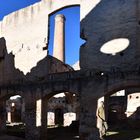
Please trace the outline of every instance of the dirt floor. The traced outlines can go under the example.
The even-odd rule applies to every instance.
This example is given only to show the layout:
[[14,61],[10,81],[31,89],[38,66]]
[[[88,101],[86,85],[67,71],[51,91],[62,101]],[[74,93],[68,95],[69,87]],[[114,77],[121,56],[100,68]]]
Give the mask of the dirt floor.
[[115,131],[111,130],[113,131],[108,131],[107,134],[106,140],[140,140],[140,130],[136,129],[138,130],[128,130],[124,129],[126,130],[115,130],[117,131],[113,130]]
[[49,128],[48,131],[48,140],[80,140],[79,137],[78,130],[70,127],[61,127],[57,128]]
[[3,135],[4,136],[0,136],[0,140],[25,140],[25,139],[13,136]]
[[[78,133],[78,129],[73,127],[60,127],[58,128],[48,128],[47,132],[48,136],[47,140],[80,140]],[[140,140],[140,129],[134,129],[126,128],[120,129],[120,127],[117,128],[108,130],[107,135],[108,136],[104,139],[107,140]],[[16,130],[16,131],[15,133],[13,128],[11,132],[11,130],[10,128],[9,135],[12,135],[10,136],[6,135],[0,136],[0,140],[25,140],[25,136],[23,132],[22,130],[21,132]]]

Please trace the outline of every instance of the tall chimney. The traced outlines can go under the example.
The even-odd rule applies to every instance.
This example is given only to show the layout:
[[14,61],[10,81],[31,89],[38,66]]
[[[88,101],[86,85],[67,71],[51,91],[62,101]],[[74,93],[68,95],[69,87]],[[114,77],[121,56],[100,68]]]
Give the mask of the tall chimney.
[[63,62],[65,62],[65,16],[61,14],[57,14],[59,15],[56,15],[55,20],[55,26],[54,39],[53,54],[53,56]]

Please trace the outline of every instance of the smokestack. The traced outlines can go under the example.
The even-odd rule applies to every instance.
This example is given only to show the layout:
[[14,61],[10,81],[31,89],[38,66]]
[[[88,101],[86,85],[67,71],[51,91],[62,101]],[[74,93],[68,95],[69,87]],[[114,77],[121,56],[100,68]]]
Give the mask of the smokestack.
[[57,58],[58,59],[63,62],[65,62],[65,16],[61,14],[57,14],[59,15],[56,15],[55,20],[55,25],[54,40],[53,53],[53,57]]

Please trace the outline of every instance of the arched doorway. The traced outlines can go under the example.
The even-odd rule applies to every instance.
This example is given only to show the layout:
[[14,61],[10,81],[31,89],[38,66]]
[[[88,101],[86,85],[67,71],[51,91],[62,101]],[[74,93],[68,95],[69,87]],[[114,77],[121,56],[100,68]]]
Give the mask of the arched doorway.
[[140,137],[139,133],[138,133],[140,129],[139,124],[140,123],[139,116],[139,107],[140,105],[138,99],[139,101],[139,87],[134,87],[129,86],[129,87],[122,88],[118,90],[118,89],[114,91],[113,89],[112,92],[107,92],[110,93],[106,95],[105,98],[106,108],[105,106],[106,111],[107,123],[108,121],[109,128],[107,136],[108,139],[129,139],[129,138],[133,139],[138,138]]
[[58,139],[60,139],[68,137],[67,134],[72,139],[76,134],[76,136],[80,134],[78,134],[79,124],[79,120],[78,116],[80,116],[78,110],[81,110],[76,108],[80,108],[80,106],[77,94],[69,93],[70,92],[65,92],[63,93],[52,93],[43,98],[43,102],[46,102],[46,107],[44,106],[42,111],[45,112],[46,112],[46,118],[47,126],[46,124],[47,130],[47,138],[49,139],[53,138],[57,140]]
[[0,132],[3,134],[7,135],[7,137],[24,138],[25,136],[25,107],[24,98],[20,95],[15,94],[11,93],[13,94],[6,95],[0,99],[1,110],[0,119],[1,120],[0,123]]
[[7,121],[10,123],[17,123],[24,122],[25,104],[24,99],[20,96],[18,95],[14,95],[16,96],[11,96],[6,102],[7,117]]
[[123,122],[123,120],[127,119],[126,118],[126,116],[125,112],[126,114],[127,102],[127,95],[125,94],[125,90],[121,90],[119,91],[118,91],[114,93],[108,97],[108,101],[107,106],[108,106],[107,108],[107,112],[108,116],[107,117],[107,121],[110,126],[113,125]]

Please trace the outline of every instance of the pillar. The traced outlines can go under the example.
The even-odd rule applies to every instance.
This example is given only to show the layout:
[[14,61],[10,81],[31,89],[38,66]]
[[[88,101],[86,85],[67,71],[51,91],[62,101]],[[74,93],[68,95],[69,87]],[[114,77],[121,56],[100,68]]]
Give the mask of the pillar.
[[47,140],[47,108],[48,100],[44,98],[42,98],[41,111],[41,140],[45,140],[43,139]]
[[0,100],[0,134],[2,134],[6,132],[6,101],[2,100]]
[[53,56],[63,62],[65,62],[65,30],[64,32],[65,28],[65,19],[64,15],[60,14],[58,14],[57,16],[56,14],[55,21],[55,26],[54,39],[53,54]]
[[91,98],[89,99],[85,99],[89,101],[86,101],[82,102],[80,116],[80,126],[79,130],[80,140],[99,140],[99,132],[96,126],[97,122],[96,117],[97,101],[97,98]]
[[107,95],[106,94],[104,101],[105,114],[106,121],[108,121],[108,116],[109,118],[108,114],[109,108],[109,97],[111,96]]
[[22,99],[21,112],[21,121],[24,122],[25,122],[25,101],[23,97]]
[[[101,84],[100,80],[96,80],[90,79],[92,80],[85,80],[81,81],[80,88],[80,96],[79,100],[80,104],[80,125],[79,130],[80,140],[99,140],[99,129],[97,127],[97,119],[96,114],[98,102],[98,99],[103,96],[104,92],[104,86],[105,85]],[[97,90],[97,87],[101,87],[99,88]]]
[[26,125],[25,130],[25,139],[28,140],[40,140],[40,132],[38,127],[36,127],[36,99],[35,92],[30,91],[26,91],[25,102],[25,127]]

